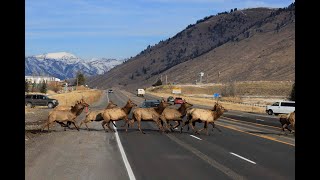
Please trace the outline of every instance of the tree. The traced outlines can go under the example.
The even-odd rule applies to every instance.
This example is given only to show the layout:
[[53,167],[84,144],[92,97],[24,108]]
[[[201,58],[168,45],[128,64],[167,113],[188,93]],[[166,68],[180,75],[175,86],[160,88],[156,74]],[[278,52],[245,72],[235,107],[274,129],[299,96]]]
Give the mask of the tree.
[[156,83],[151,86],[158,86],[162,85],[162,83],[161,79],[158,79]]
[[35,80],[32,84],[32,87],[31,92],[35,92],[36,90],[36,83]]
[[232,14],[233,10],[233,9],[231,9],[230,11]]
[[79,71],[78,70],[76,77],[76,81],[78,82],[77,85],[85,85],[85,78],[83,74]]
[[26,79],[25,82],[25,92],[29,92],[29,83]]
[[292,86],[292,89],[290,95],[290,100],[295,101],[295,82]]
[[40,92],[43,93],[47,93],[47,83],[43,80],[40,87]]

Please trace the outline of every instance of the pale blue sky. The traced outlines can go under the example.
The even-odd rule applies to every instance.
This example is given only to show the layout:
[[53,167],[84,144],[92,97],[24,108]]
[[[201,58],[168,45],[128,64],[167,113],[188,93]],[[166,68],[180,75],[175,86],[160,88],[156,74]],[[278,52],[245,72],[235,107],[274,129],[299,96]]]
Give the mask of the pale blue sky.
[[88,59],[95,57],[100,58],[100,57],[121,59],[134,56],[144,49],[149,45],[153,45],[159,42],[173,36],[185,28],[190,24],[194,24],[198,20],[210,15],[216,15],[218,12],[229,11],[234,8],[242,9],[246,8],[259,7],[284,8],[294,1],[290,0],[26,0],[25,33],[25,52],[27,56],[53,52],[64,51],[72,53],[81,58]]

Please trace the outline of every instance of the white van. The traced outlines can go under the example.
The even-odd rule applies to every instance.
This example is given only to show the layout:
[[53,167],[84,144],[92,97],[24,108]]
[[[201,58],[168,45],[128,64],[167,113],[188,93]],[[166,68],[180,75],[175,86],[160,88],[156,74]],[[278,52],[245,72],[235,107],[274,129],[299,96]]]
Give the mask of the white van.
[[275,114],[273,115],[284,114],[288,114],[294,111],[295,111],[295,101],[280,101],[273,103],[273,104],[266,107],[266,112],[270,115]]
[[137,96],[144,96],[145,92],[145,90],[143,89],[137,89]]

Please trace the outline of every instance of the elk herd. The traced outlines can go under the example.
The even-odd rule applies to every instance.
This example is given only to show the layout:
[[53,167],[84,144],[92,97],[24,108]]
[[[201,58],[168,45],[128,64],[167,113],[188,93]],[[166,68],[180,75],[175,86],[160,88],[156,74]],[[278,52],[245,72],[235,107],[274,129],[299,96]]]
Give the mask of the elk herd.
[[[104,109],[92,111],[86,113],[85,119],[81,121],[79,127],[76,124],[76,118],[81,114],[84,109],[90,106],[82,99],[76,102],[74,106],[68,107],[60,107],[58,106],[49,113],[48,119],[41,129],[42,132],[47,126],[47,130],[55,122],[61,125],[64,129],[69,128],[72,123],[79,132],[79,128],[84,124],[89,132],[88,123],[95,121],[99,122],[100,121],[103,128],[106,132],[110,131],[114,132],[115,130],[110,125],[110,121],[116,127],[113,121],[124,121],[124,124],[120,127],[125,127],[126,133],[128,128],[129,127],[133,127],[134,123],[137,122],[138,129],[141,133],[145,134],[141,127],[141,121],[147,121],[154,122],[159,129],[159,132],[171,132],[175,129],[180,126],[180,133],[182,133],[183,129],[186,125],[192,128],[194,134],[198,134],[204,129],[209,136],[208,130],[208,126],[211,125],[213,130],[215,128],[221,132],[219,128],[215,127],[215,122],[223,113],[228,111],[218,102],[215,103],[212,109],[192,108],[193,105],[187,102],[182,103],[178,109],[174,108],[168,108],[171,104],[163,100],[162,99],[158,107],[142,108],[137,108],[137,105],[132,100],[128,99],[127,103],[122,107],[118,107],[118,105],[110,101]],[[286,128],[291,132],[295,132],[288,127],[290,124],[294,129],[295,121],[295,111],[287,115],[281,115],[279,119],[282,126],[282,132]],[[196,122],[203,123],[203,128],[196,130],[195,125]],[[132,110],[132,117],[130,120],[129,115]],[[173,120],[175,125],[170,125]],[[182,121],[184,117],[186,117],[186,121]]]
[[[208,136],[208,125],[211,124],[213,129],[215,127],[214,123],[223,113],[227,111],[220,103],[216,102],[212,109],[208,109],[192,108],[193,105],[185,101],[178,109],[174,108],[166,108],[171,105],[171,104],[163,100],[162,99],[158,107],[142,108],[137,108],[137,105],[130,98],[123,107],[120,107],[111,101],[107,105],[104,109],[92,111],[86,113],[85,119],[81,121],[79,127],[76,124],[76,119],[82,112],[86,108],[90,106],[82,99],[76,102],[74,106],[68,107],[60,107],[58,106],[49,113],[48,119],[41,129],[42,132],[47,126],[47,130],[55,122],[61,125],[64,129],[69,128],[72,123],[79,132],[79,128],[84,124],[87,130],[90,130],[88,124],[94,121],[100,121],[103,128],[106,132],[110,131],[114,132],[115,130],[110,125],[110,121],[115,127],[114,121],[124,121],[124,124],[120,127],[125,127],[126,133],[128,128],[129,127],[133,127],[134,123],[137,122],[138,129],[141,133],[145,134],[141,127],[141,122],[149,121],[154,122],[161,132],[165,132],[172,131],[181,125],[180,130],[182,134],[183,127],[187,125],[191,127],[194,133],[199,134],[200,131],[205,130]],[[198,131],[194,127],[196,122],[204,124],[203,128]],[[132,110],[132,117],[130,120],[129,115]],[[187,117],[187,121],[182,121],[185,116]],[[175,122],[175,125],[171,126],[170,122]]]

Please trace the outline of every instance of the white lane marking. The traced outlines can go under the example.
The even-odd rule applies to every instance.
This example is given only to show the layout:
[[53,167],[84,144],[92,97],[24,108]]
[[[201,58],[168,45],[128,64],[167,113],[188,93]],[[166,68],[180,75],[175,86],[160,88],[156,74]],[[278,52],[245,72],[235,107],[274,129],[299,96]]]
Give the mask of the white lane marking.
[[190,136],[200,140],[203,140],[201,139],[200,138],[193,135],[190,135]]
[[232,152],[230,152],[231,154],[238,157],[251,163],[256,164],[256,163],[250,160],[239,155]]
[[263,121],[265,120],[259,119],[255,119],[259,121]]
[[132,180],[136,180],[136,179],[130,165],[128,160],[124,151],[124,149],[121,143],[117,130],[117,129],[113,124],[113,126],[115,130],[115,134],[118,146],[123,160],[128,173],[129,179]]

